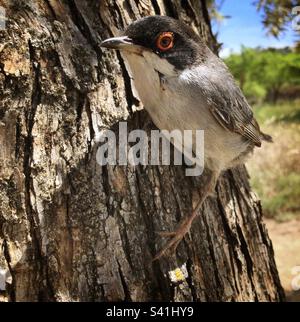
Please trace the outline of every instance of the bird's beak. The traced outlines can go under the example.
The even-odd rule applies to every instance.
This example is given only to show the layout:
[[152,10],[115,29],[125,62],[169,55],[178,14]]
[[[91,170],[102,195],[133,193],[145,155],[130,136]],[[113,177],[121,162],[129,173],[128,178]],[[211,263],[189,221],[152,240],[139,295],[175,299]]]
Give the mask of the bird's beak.
[[103,41],[100,45],[101,47],[110,48],[108,49],[127,50],[125,49],[129,50],[136,46],[129,37],[125,36],[121,36],[123,37],[117,37],[109,38]]

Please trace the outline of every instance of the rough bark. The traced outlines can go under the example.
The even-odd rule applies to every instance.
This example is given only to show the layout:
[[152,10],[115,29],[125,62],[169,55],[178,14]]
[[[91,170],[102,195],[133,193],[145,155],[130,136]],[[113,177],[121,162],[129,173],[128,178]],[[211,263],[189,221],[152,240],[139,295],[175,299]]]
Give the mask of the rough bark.
[[[155,231],[172,229],[182,216],[190,212],[201,191],[201,179],[185,178],[183,166],[98,166],[95,157],[97,145],[94,138],[105,128],[117,130],[119,121],[127,120],[130,128],[153,128],[152,124],[133,93],[131,82],[120,54],[98,48],[100,41],[113,35],[132,21],[144,15],[165,14],[179,18],[189,23],[204,37],[212,49],[217,47],[211,32],[205,1],[95,0],[91,1],[65,0],[34,0],[28,1],[0,0],[0,5],[6,9],[7,18],[6,29],[0,31],[0,209],[0,257],[1,279],[7,271],[5,289],[0,293],[13,301],[110,301],[115,300],[147,301],[152,300],[181,301],[279,301],[284,298],[274,259],[273,248],[262,220],[260,202],[249,187],[247,174],[244,166],[227,172],[219,179],[215,197],[208,198],[189,235],[179,246],[176,256],[154,262],[150,261],[161,245],[161,239],[156,236]],[[178,285],[171,282],[167,272],[187,262],[188,278]]]

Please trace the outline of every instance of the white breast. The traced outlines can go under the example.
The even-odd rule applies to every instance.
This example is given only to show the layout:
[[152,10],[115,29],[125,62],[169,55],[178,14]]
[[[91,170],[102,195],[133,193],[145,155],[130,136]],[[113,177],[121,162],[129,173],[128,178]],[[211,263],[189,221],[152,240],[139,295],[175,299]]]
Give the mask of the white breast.
[[[188,130],[204,130],[205,143],[205,153],[204,157],[206,166],[219,172],[230,166],[231,161],[247,148],[248,144],[242,140],[241,136],[226,130],[218,124],[207,107],[207,104],[195,86],[190,86],[189,77],[191,77],[190,71],[177,72],[171,64],[166,60],[160,59],[156,54],[149,52],[145,52],[143,56],[130,53],[123,53],[137,92],[139,97],[145,108],[158,128],[170,131],[177,129],[181,131]],[[164,81],[162,85],[159,75],[157,71],[164,75]],[[174,146],[178,143],[175,139]],[[195,141],[189,144],[195,144]]]

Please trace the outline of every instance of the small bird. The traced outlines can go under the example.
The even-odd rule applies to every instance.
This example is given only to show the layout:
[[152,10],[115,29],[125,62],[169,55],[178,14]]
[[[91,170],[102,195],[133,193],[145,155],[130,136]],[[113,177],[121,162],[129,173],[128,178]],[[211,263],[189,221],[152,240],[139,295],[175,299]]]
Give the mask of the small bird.
[[[127,63],[139,97],[154,123],[159,129],[171,131],[176,130],[204,130],[204,167],[209,170],[210,174],[198,202],[191,215],[183,219],[175,231],[159,233],[170,239],[162,250],[155,256],[154,260],[159,258],[169,250],[175,251],[179,243],[190,229],[193,221],[207,196],[214,192],[217,180],[222,171],[244,162],[255,146],[260,147],[262,140],[273,141],[269,135],[262,133],[249,105],[240,89],[223,61],[210,50],[202,39],[188,26],[182,22],[166,16],[149,16],[134,22],[127,27],[122,36],[107,39],[101,43],[102,47],[119,50]],[[194,141],[191,148],[195,150]],[[176,140],[172,143],[176,146]]]

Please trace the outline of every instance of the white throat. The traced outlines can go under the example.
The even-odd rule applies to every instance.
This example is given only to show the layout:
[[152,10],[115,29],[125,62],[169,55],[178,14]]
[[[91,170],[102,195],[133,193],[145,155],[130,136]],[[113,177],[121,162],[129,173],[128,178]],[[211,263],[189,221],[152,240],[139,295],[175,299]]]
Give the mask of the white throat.
[[173,65],[170,64],[166,59],[162,59],[157,55],[150,51],[143,51],[141,54],[125,51],[120,52],[124,58],[127,69],[133,81],[131,85],[133,89],[135,89],[134,93],[140,100],[155,122],[154,110],[158,109],[158,103],[162,103],[161,82],[160,76],[163,76],[167,78],[179,76]]

